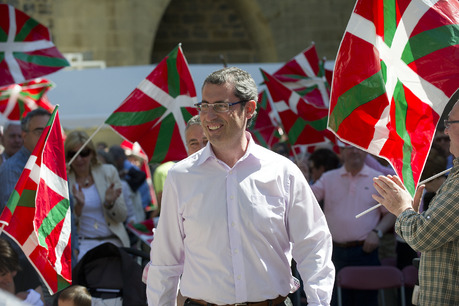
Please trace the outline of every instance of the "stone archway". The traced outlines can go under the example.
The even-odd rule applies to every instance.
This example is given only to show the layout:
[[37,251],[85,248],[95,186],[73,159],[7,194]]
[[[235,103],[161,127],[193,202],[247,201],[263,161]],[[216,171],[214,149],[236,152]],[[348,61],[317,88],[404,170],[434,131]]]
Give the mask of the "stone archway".
[[134,0],[124,1],[102,0],[97,1],[89,0],[60,0],[53,2],[52,11],[52,21],[53,37],[61,52],[83,53],[87,60],[105,60],[108,66],[139,65],[150,64],[151,47],[153,43],[154,37],[164,12],[171,0]]
[[270,62],[277,61],[276,50],[268,23],[262,14],[257,2],[240,0],[231,1],[223,0],[170,0],[155,33],[151,51],[151,63],[157,63],[180,42],[189,63],[195,64],[200,63],[219,63],[223,59],[229,63]]
[[244,22],[257,51],[260,62],[274,62],[278,60],[278,58],[274,40],[271,29],[266,18],[262,13],[259,4],[255,1],[237,0],[233,0],[233,4]]

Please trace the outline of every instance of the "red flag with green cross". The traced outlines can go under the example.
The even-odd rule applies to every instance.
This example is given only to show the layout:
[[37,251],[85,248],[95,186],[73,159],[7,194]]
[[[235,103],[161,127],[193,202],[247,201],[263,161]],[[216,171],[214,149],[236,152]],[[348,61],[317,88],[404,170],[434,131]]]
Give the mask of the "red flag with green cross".
[[272,75],[290,89],[295,91],[310,103],[320,107],[327,107],[329,104],[329,93],[330,87],[325,74],[324,61],[319,59],[314,43],[286,63]]
[[334,136],[331,132],[327,130],[327,124],[328,108],[324,107],[317,107],[316,105],[309,103],[298,94],[285,86],[277,79],[261,69],[265,83],[271,96],[274,105],[278,112],[281,119],[284,131],[288,135],[288,140],[291,145],[304,145],[315,144],[325,142],[327,138],[334,140]]
[[10,120],[20,120],[27,115],[27,113],[39,107],[52,112],[54,108],[49,102],[46,96],[47,91],[55,85],[48,80],[39,78],[37,79],[19,84],[14,84],[0,88],[0,113]]
[[62,55],[55,46],[51,40],[51,36],[48,29],[21,11],[14,8],[13,6],[5,4],[0,4],[0,86],[4,86],[17,83],[23,83],[24,81],[34,79],[52,73],[69,65],[68,61]]
[[330,105],[329,128],[341,139],[389,161],[409,192],[413,195],[419,181],[430,147],[437,123],[449,99],[459,87],[459,1],[383,0],[365,1],[359,0],[356,4],[340,46],[335,66]]
[[271,148],[275,143],[279,142],[281,136],[278,130],[280,127],[276,119],[269,101],[268,95],[266,90],[264,90],[259,93],[258,97],[257,110],[257,114],[255,118],[255,121],[249,129],[253,136],[255,141],[259,144],[267,148]]
[[160,163],[184,159],[187,155],[185,144],[185,127],[188,120],[198,112],[194,105],[197,101],[194,83],[180,45],[173,49],[123,102],[105,122],[113,128],[119,134],[131,142],[138,142],[147,155],[150,162]]
[[28,161],[0,217],[0,222],[4,232],[10,236],[21,248],[43,280],[51,294],[63,289],[72,283],[71,266],[71,217],[63,140],[58,113],[56,107]]

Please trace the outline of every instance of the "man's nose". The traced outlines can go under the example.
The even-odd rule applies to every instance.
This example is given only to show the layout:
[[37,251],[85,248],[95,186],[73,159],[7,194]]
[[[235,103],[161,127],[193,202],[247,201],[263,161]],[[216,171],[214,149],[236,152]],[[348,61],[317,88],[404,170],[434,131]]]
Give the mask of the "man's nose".
[[216,114],[216,112],[213,107],[209,107],[209,108],[206,114],[208,118],[213,118],[217,117]]

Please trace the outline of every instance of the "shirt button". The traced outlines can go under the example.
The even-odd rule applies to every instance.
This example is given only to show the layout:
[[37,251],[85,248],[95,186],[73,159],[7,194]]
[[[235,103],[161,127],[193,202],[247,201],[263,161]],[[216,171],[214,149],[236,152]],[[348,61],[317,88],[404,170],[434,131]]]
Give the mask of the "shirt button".
[[235,226],[235,222],[231,222],[231,226],[234,227]]
[[230,199],[233,200],[234,198],[234,196],[230,196]]
[[238,249],[235,249],[234,252],[234,254],[238,254]]
[[237,280],[241,280],[241,276],[239,274],[237,277]]

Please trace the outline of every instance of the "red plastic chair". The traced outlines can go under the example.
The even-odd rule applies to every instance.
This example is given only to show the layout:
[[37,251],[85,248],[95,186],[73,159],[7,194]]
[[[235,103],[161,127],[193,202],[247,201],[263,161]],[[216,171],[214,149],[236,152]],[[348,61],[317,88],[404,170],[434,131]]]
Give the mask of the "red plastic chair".
[[418,279],[418,270],[414,265],[410,265],[403,268],[402,271],[404,278],[405,286],[413,288],[417,283]]
[[397,267],[397,259],[393,257],[389,257],[381,259],[381,265],[384,266],[390,266]]
[[[401,305],[405,306],[405,301],[404,280],[402,272],[398,268],[391,266],[349,266],[341,269],[337,275],[338,306],[342,306],[342,288],[346,289],[365,290],[379,290],[391,288],[399,288],[400,290]],[[385,305],[384,294],[380,294],[382,301],[382,305]]]

